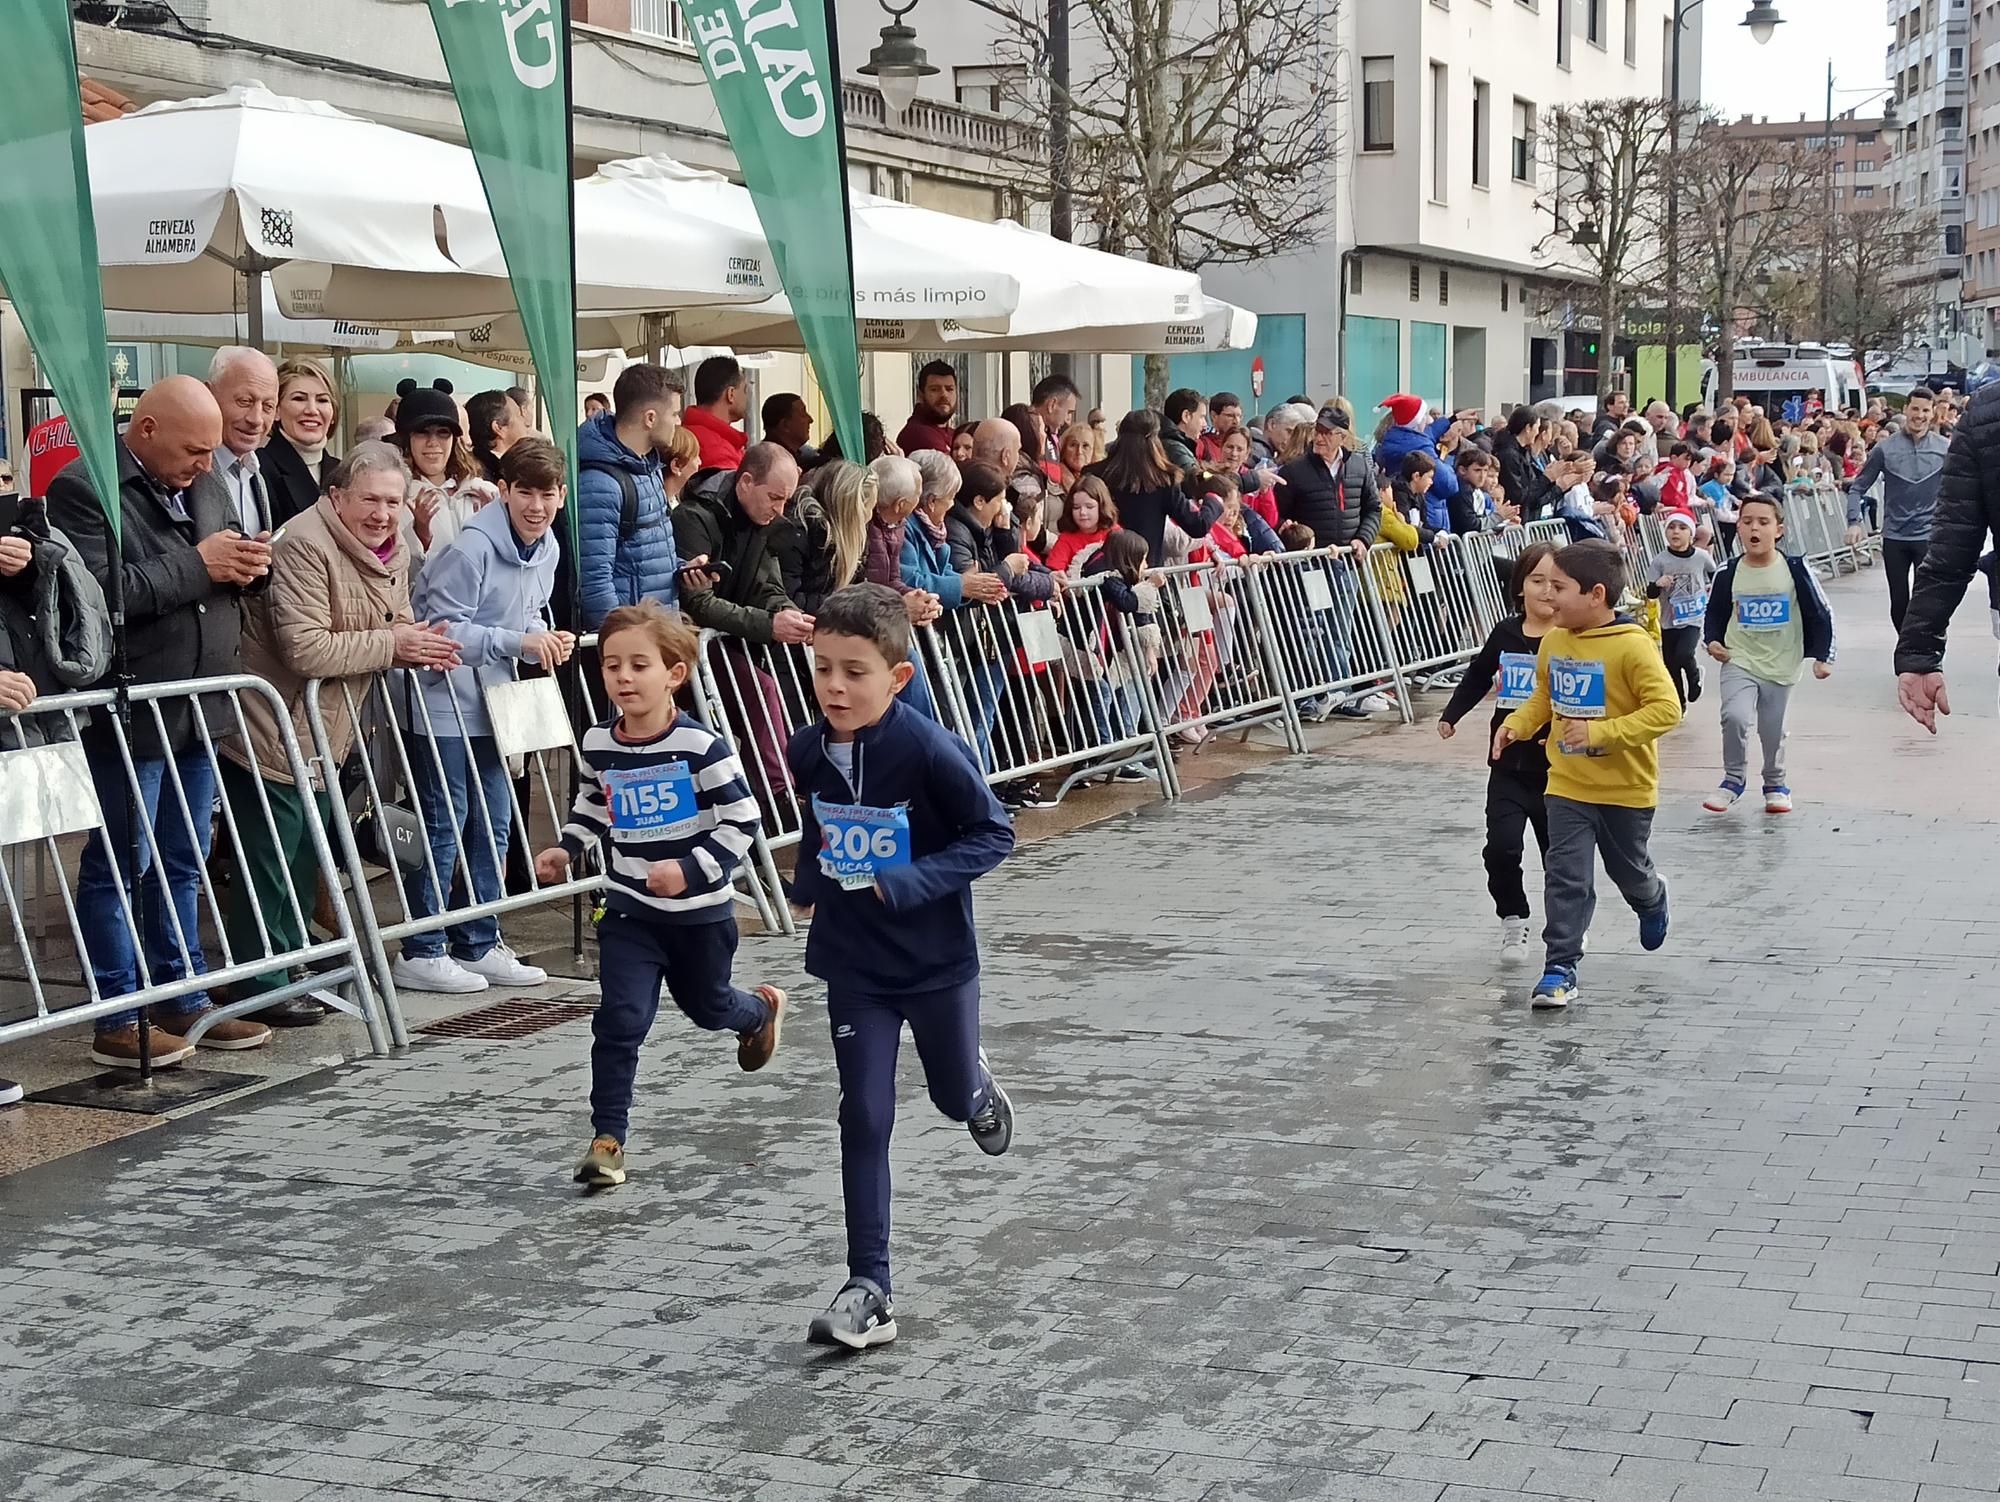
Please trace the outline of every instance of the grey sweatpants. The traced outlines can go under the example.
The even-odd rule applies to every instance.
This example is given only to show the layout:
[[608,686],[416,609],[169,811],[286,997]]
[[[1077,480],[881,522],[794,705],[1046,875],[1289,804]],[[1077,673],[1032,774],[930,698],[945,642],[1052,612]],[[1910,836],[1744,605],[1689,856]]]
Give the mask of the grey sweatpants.
[[1720,692],[1725,781],[1745,785],[1749,742],[1753,721],[1763,750],[1763,784],[1766,789],[1785,786],[1784,758],[1785,722],[1792,686],[1762,680],[1734,663],[1722,663]]
[[1545,941],[1548,970],[1574,969],[1581,957],[1584,939],[1595,911],[1595,864],[1600,857],[1608,874],[1635,913],[1654,911],[1665,898],[1665,887],[1653,866],[1647,847],[1655,810],[1586,803],[1551,795],[1546,798],[1550,842],[1545,857]]

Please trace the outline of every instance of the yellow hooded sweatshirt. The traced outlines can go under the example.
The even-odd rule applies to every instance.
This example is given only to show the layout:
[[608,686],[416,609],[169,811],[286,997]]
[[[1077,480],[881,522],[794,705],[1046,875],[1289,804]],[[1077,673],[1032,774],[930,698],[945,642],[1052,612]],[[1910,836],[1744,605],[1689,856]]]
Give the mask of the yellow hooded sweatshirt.
[[[1636,808],[1654,808],[1658,801],[1657,739],[1682,721],[1682,712],[1658,646],[1644,627],[1621,615],[1605,625],[1576,632],[1558,628],[1545,633],[1540,646],[1535,690],[1531,699],[1504,722],[1517,741],[1530,739],[1553,719],[1547,750],[1550,767],[1547,794],[1578,802]],[[1589,725],[1589,751],[1572,753],[1561,747],[1565,727],[1572,718]]]

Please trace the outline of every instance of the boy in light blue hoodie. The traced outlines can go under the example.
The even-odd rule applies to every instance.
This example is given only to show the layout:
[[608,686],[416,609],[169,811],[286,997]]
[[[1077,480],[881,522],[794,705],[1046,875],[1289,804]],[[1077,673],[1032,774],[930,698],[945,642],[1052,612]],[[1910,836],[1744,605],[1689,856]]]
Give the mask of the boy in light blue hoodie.
[[[513,813],[507,761],[497,748],[485,698],[488,686],[512,682],[523,661],[551,670],[568,659],[576,642],[570,633],[548,629],[544,618],[556,577],[558,543],[551,531],[565,501],[564,461],[553,445],[537,437],[514,444],[500,460],[501,498],[476,512],[449,546],[429,558],[411,602],[418,620],[440,624],[460,647],[461,666],[448,672],[414,671],[402,704],[412,778],[428,837],[428,861],[404,875],[405,898],[413,919],[436,915],[448,904],[455,872],[472,904],[499,902]],[[501,940],[498,918],[489,914],[405,938],[390,975],[397,988],[440,993],[476,992],[492,984],[520,987],[544,982],[546,972],[521,962]]]

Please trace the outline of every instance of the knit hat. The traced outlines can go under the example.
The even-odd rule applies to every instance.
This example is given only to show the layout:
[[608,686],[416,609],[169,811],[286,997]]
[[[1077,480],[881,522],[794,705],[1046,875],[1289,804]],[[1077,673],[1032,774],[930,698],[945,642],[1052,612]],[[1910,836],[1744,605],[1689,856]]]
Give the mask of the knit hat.
[[457,405],[452,396],[453,388],[450,381],[440,378],[429,387],[419,387],[413,379],[406,378],[397,388],[400,399],[396,417],[396,431],[406,437],[431,427],[448,427],[455,436],[462,436],[463,429]]
[[1424,399],[1415,395],[1403,393],[1390,396],[1381,404],[1390,414],[1397,425],[1407,427],[1416,425],[1421,419],[1425,409]]

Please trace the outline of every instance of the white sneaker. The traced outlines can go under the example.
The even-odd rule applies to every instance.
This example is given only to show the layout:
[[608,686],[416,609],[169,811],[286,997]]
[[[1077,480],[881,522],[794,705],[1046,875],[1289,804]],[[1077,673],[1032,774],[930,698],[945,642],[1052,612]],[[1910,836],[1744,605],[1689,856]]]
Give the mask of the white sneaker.
[[1371,693],[1357,702],[1357,707],[1369,713],[1382,713],[1392,708],[1392,701],[1387,695],[1380,693]]
[[484,975],[474,973],[447,956],[415,958],[400,955],[391,966],[391,980],[398,989],[441,994],[462,994],[479,992],[488,988],[488,981]]
[[1504,963],[1518,963],[1528,958],[1531,952],[1530,929],[1530,920],[1526,918],[1502,918],[1501,925],[1500,959]]
[[1708,812],[1721,813],[1729,811],[1743,795],[1744,789],[1742,785],[1725,781],[1703,801],[1702,808]]
[[1770,814],[1779,814],[1793,812],[1793,803],[1791,791],[1787,786],[1766,787],[1764,794],[1766,812]]
[[0,1078],[0,1106],[12,1105],[21,1101],[25,1094],[22,1086],[14,1081]]
[[509,947],[502,942],[479,959],[454,961],[462,968],[494,985],[513,987],[525,987],[543,984],[549,979],[546,970],[523,963]]

